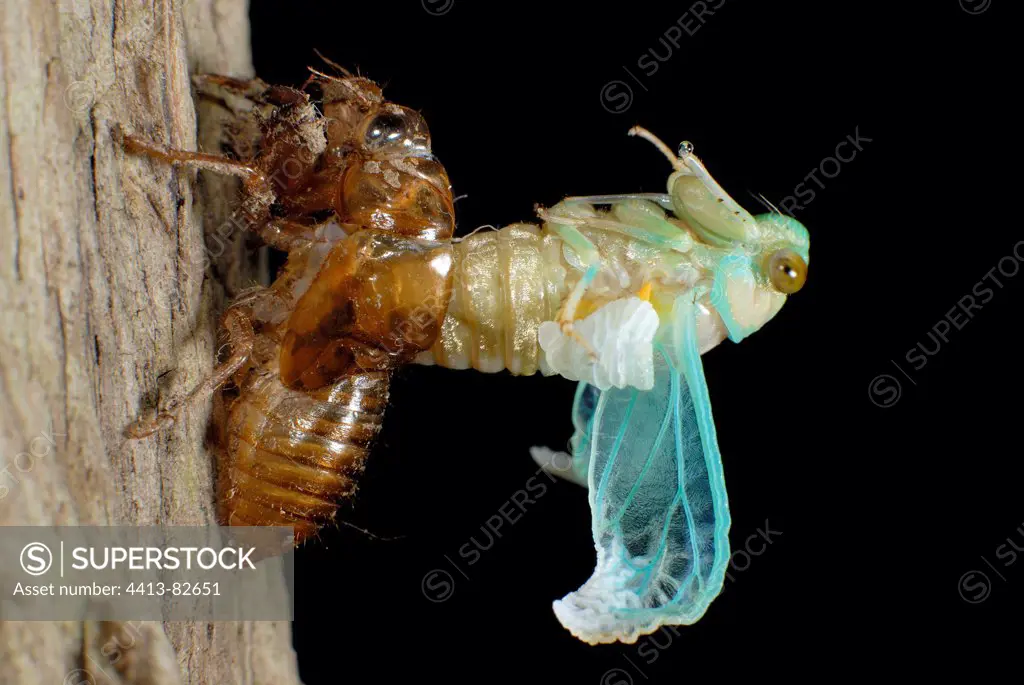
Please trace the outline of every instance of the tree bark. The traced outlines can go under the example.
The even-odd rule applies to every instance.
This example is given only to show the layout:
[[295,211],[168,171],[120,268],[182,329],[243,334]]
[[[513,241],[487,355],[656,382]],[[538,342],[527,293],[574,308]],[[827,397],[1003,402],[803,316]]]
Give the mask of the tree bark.
[[[0,480],[0,525],[206,524],[214,521],[213,462],[203,443],[210,403],[192,407],[172,429],[140,442],[124,439],[123,429],[162,396],[194,387],[211,369],[217,347],[216,322],[226,297],[258,277],[238,232],[211,237],[228,215],[236,182],[173,169],[124,153],[114,141],[115,126],[179,148],[217,152],[226,111],[214,103],[200,103],[199,131],[189,75],[202,72],[252,76],[246,1],[240,0],[7,0],[0,4]],[[298,683],[288,622],[106,624],[9,622],[0,624],[0,683]],[[127,656],[110,668],[99,653],[105,641],[127,631],[132,639]],[[207,252],[214,265],[203,274]]]

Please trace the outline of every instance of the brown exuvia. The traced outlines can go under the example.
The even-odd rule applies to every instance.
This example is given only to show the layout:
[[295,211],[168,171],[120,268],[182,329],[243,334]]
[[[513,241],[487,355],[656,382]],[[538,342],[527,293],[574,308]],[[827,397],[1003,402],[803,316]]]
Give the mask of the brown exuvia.
[[270,245],[287,252],[287,262],[272,285],[245,293],[230,304],[222,319],[231,353],[196,390],[125,431],[132,438],[143,438],[172,423],[186,401],[214,393],[213,443],[218,456],[218,512],[222,524],[293,526],[297,545],[335,517],[338,499],[352,494],[387,405],[390,370],[434,345],[451,295],[453,201],[447,173],[432,154],[427,126],[419,113],[386,101],[376,83],[344,72],[336,77],[314,71],[302,90],[211,75],[196,77],[197,88],[206,94],[248,102],[244,147],[253,151],[237,159],[172,149],[124,134],[125,150],[165,162],[240,176],[243,183],[240,212],[247,225]]

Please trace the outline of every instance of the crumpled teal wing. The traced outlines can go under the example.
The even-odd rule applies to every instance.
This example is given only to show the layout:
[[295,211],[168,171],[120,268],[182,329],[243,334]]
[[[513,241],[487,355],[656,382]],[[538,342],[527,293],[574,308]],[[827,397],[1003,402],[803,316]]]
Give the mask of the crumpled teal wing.
[[[652,390],[610,389],[599,393],[592,418],[582,421],[587,430],[573,447],[589,449],[588,487],[597,557],[595,573],[580,589],[553,603],[555,613],[564,626],[580,639],[592,643],[620,641],[631,642],[663,625],[691,624],[698,620],[721,590],[729,558],[728,534],[730,519],[721,462],[697,342],[694,304],[681,297],[675,304],[673,331],[655,346],[655,385]],[[586,389],[579,390],[573,419],[586,417],[585,411]]]

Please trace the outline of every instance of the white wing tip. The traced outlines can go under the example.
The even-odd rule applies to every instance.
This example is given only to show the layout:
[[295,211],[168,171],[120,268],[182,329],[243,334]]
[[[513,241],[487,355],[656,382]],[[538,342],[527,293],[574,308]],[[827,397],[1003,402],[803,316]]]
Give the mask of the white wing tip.
[[560,623],[575,637],[591,645],[619,642],[630,644],[635,643],[640,636],[653,630],[642,630],[633,622],[616,618],[609,608],[598,601],[584,599],[577,593],[571,593],[562,599],[553,602],[553,610]]

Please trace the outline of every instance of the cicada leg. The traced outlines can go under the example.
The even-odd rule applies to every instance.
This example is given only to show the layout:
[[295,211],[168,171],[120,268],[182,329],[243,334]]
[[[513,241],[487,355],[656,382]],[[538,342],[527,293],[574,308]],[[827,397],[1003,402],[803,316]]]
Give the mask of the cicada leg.
[[577,309],[587,289],[596,277],[601,265],[600,254],[595,245],[575,227],[564,224],[553,223],[550,228],[578,254],[586,267],[584,274],[575,285],[560,309],[556,320],[562,333],[569,336],[584,348],[593,360],[597,361],[598,355],[589,342],[572,328]]
[[269,220],[269,207],[277,197],[268,179],[255,167],[247,163],[216,155],[175,149],[127,134],[122,134],[124,147],[130,153],[143,155],[171,165],[186,166],[241,177],[244,185],[244,196],[242,212],[249,224],[248,228],[258,233],[265,243],[275,248],[285,251],[316,241],[317,225],[309,225],[286,219]]
[[593,205],[614,205],[628,202],[641,201],[649,201],[658,205],[667,210],[672,210],[673,207],[671,195],[664,193],[633,193],[629,194],[594,195],[588,196],[574,196],[565,198],[564,202],[583,203]]
[[669,221],[660,205],[654,201],[650,201],[634,196],[595,196],[599,200],[604,199],[603,203],[612,205],[612,212],[596,214],[591,216],[561,216],[558,211],[559,205],[550,209],[539,212],[540,216],[553,225],[574,225],[621,234],[634,240],[682,253],[689,252],[693,245],[693,239],[685,230]]
[[212,171],[226,175],[239,176],[242,180],[249,195],[272,198],[274,194],[269,182],[259,170],[250,164],[226,158],[222,156],[170,148],[159,143],[144,140],[130,134],[122,133],[123,146],[128,153],[143,155],[174,166],[185,166]]
[[182,411],[193,401],[204,399],[225,383],[248,362],[253,350],[255,336],[250,315],[246,310],[252,305],[249,298],[231,307],[225,313],[221,327],[227,332],[228,342],[231,348],[231,355],[228,360],[214,368],[211,374],[198,386],[183,397],[174,398],[166,404],[165,408],[148,417],[140,419],[125,429],[125,436],[131,439],[142,439],[173,425]]
[[270,87],[267,83],[258,78],[245,80],[216,74],[197,74],[192,77],[193,85],[200,94],[208,97],[226,100],[230,96],[236,97],[251,101],[258,101]]
[[263,105],[280,106],[301,103],[307,99],[302,90],[286,86],[271,85],[257,78],[244,80],[216,74],[202,74],[193,76],[193,84],[200,95],[223,102],[230,109],[236,112],[249,110],[255,105]]

